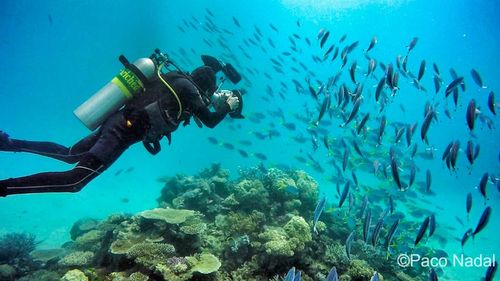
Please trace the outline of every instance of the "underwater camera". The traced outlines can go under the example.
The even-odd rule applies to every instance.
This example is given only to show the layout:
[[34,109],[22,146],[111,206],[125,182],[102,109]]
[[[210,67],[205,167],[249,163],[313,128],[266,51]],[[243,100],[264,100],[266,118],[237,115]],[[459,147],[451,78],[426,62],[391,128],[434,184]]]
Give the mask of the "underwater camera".
[[241,119],[246,118],[242,115],[243,103],[243,99],[242,97],[243,91],[238,90],[234,89],[235,90],[220,90],[213,94],[212,98],[211,99],[211,104],[214,108],[215,110],[219,111],[220,109],[226,102],[229,97],[233,96],[237,97],[239,101],[239,105],[237,109],[229,113],[229,116],[234,119]]

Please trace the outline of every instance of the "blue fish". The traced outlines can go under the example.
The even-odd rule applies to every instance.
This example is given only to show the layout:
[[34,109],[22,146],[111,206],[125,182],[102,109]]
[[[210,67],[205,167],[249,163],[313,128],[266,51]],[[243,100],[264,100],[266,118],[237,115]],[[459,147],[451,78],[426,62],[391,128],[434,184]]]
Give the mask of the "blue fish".
[[318,203],[316,206],[314,213],[313,226],[313,230],[317,235],[318,233],[316,227],[318,221],[320,216],[324,209],[326,204],[326,197],[323,197]]
[[376,271],[375,271],[373,276],[371,277],[370,281],[378,281],[380,280],[379,275]]
[[294,195],[298,195],[299,193],[299,189],[296,187],[290,185],[288,186],[284,189],[287,193],[289,193]]
[[327,277],[326,281],[339,281],[338,275],[336,269],[336,268],[337,267],[333,266],[330,271]]
[[288,272],[285,278],[284,277],[284,281],[294,281],[295,277],[295,267],[292,267]]
[[301,272],[300,271],[296,271],[295,277],[293,281],[300,281],[301,279]]

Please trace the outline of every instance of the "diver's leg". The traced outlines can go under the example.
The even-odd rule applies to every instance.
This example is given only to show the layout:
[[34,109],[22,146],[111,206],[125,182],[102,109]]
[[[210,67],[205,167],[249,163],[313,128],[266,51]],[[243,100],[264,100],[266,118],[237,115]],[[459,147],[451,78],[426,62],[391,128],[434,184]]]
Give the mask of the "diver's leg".
[[59,144],[51,142],[30,141],[24,140],[12,139],[4,132],[0,132],[0,150],[4,151],[21,152],[27,152],[45,156],[60,160],[69,163],[75,163],[79,161],[95,143],[100,135],[97,131],[79,141],[77,144],[69,148]]
[[15,194],[37,193],[56,192],[78,192],[88,183],[106,169],[105,165],[96,157],[91,154],[86,154],[76,167],[71,170],[63,172],[51,172],[43,173],[17,178],[12,178],[0,181],[0,196],[5,196]]
[[13,194],[51,192],[76,192],[82,189],[87,183],[105,170],[131,145],[139,141],[143,138],[144,130],[141,128],[135,130],[131,129],[126,126],[126,121],[122,113],[120,112],[112,116],[102,125],[99,136],[93,145],[74,169],[64,172],[43,173],[19,178],[13,178],[0,181],[0,196],[5,196]]

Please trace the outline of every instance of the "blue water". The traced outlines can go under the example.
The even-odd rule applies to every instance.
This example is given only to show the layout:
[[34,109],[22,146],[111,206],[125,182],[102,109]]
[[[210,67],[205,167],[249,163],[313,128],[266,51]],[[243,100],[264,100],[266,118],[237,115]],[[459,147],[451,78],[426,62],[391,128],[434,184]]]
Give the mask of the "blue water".
[[[396,55],[406,55],[406,47],[414,36],[420,38],[409,59],[408,68],[416,74],[422,59],[428,62],[422,82],[428,93],[418,91],[409,81],[400,76],[400,89],[384,112],[388,120],[384,145],[376,148],[369,141],[363,144],[364,151],[383,149],[388,153],[394,134],[391,122],[420,123],[412,142],[418,142],[420,152],[429,147],[420,140],[420,126],[423,121],[423,108],[427,101],[438,102],[438,122],[433,122],[428,135],[430,145],[436,150],[434,160],[417,159],[417,182],[425,180],[425,170],[432,170],[434,196],[419,195],[430,203],[414,200],[397,204],[401,211],[414,204],[436,214],[437,233],[449,239],[444,250],[450,254],[462,252],[459,240],[468,227],[474,228],[484,208],[484,200],[476,187],[484,172],[500,177],[498,116],[493,116],[486,106],[489,91],[499,92],[500,63],[500,3],[496,1],[346,1],[263,1],[192,1],[8,1],[0,3],[0,128],[16,138],[51,141],[71,145],[90,132],[71,114],[74,109],[113,77],[121,67],[117,59],[121,53],[132,59],[149,56],[155,47],[162,49],[188,71],[202,64],[199,55],[206,54],[227,58],[232,54],[237,60],[229,59],[251,83],[243,81],[238,86],[246,89],[244,114],[249,118],[241,121],[227,119],[215,129],[200,129],[193,125],[175,131],[171,147],[163,142],[163,151],[152,158],[140,144],[132,147],[106,172],[77,194],[38,194],[0,198],[0,235],[9,232],[33,232],[42,240],[41,248],[54,248],[69,240],[69,230],[73,222],[82,217],[104,218],[113,212],[134,213],[154,206],[163,184],[156,179],[181,173],[193,174],[217,161],[235,177],[239,168],[257,165],[262,162],[256,157],[242,158],[237,151],[211,144],[206,138],[214,137],[221,143],[232,143],[239,149],[266,154],[265,167],[286,166],[307,171],[319,182],[323,191],[332,202],[337,200],[334,184],[329,179],[335,171],[328,162],[331,158],[318,137],[319,149],[314,152],[306,125],[292,115],[306,116],[304,105],[313,113],[310,120],[317,117],[317,105],[308,92],[305,80],[308,72],[296,73],[286,69],[287,65],[299,67],[291,61],[292,56],[303,63],[316,75],[310,81],[317,88],[316,79],[325,82],[338,71],[340,60],[318,64],[311,59],[311,55],[323,56],[316,36],[321,27],[331,31],[328,45],[347,33],[345,45],[359,40],[359,46],[350,56],[341,79],[352,89],[348,71],[353,60],[358,62],[357,76],[360,80],[368,64],[362,53],[374,35],[379,42],[369,54],[377,60],[395,65]],[[470,256],[500,254],[499,217],[500,192],[490,181],[487,192],[490,198],[487,204],[493,208],[489,226],[465,246],[465,253]],[[38,172],[70,169],[68,165],[40,156],[16,153],[0,153],[0,178],[16,177]],[[472,139],[465,118],[467,105],[474,97],[482,112],[494,121],[492,130],[477,120]],[[444,89],[451,80],[449,68],[465,77],[466,91],[460,94],[459,107],[455,110],[451,97],[444,99]],[[373,97],[378,80],[367,79],[361,113],[372,111],[368,129],[378,129],[377,110]],[[441,275],[444,280],[480,280],[486,268],[458,268],[446,267]],[[456,172],[450,172],[440,157],[447,143],[458,139],[461,143]],[[397,188],[393,182],[377,180],[368,172],[357,171],[361,185],[379,192]],[[204,31],[206,8],[213,12],[215,25],[233,32],[223,36],[230,53],[217,43],[218,35]],[[283,127],[281,118],[268,116],[259,123],[252,122],[257,112],[267,114],[281,108],[288,122],[295,122],[298,128],[292,132]],[[464,151],[469,138],[482,146],[479,157],[470,170]],[[331,139],[350,135],[347,129],[338,127],[342,120],[332,119],[327,129]],[[432,78],[432,62],[439,66],[444,83],[440,92],[435,96]],[[292,52],[290,57],[283,56],[285,74],[275,73],[270,60],[285,51]],[[243,44],[243,39],[254,38],[255,25],[263,32],[262,45],[265,49]],[[296,40],[300,54],[290,51],[289,36],[294,33],[311,39],[312,47],[307,46],[303,40]],[[299,155],[307,159],[308,152],[322,165],[324,172],[315,171],[311,164],[298,161],[294,157]],[[465,197],[468,191],[473,194],[474,203],[468,223],[465,214]],[[470,77],[472,67],[479,71],[487,89],[480,89]],[[281,136],[263,140],[255,138],[255,132],[267,132],[271,129],[279,131]],[[297,79],[306,89],[300,95],[295,90],[291,79]],[[263,100],[268,86],[274,88],[274,97],[268,102]],[[291,138],[301,133],[308,139],[303,145]],[[449,119],[443,114],[446,103],[453,118]],[[239,140],[250,140],[253,144],[248,147],[239,144]],[[271,38],[277,49],[270,48],[267,38]],[[204,43],[204,37],[214,43],[213,48]],[[238,18],[241,28],[235,26],[232,16]],[[242,46],[251,59],[245,57],[238,46]],[[270,22],[279,29],[279,34],[270,28]],[[376,71],[378,79],[383,75],[379,66]],[[432,238],[426,243],[439,247]],[[403,138],[400,148],[407,154]],[[194,24],[197,29],[185,24],[183,20]],[[288,90],[282,89],[281,80],[288,86]],[[272,80],[264,77],[264,71],[272,76]],[[285,99],[278,97],[281,89]],[[461,226],[456,217],[465,222]],[[347,127],[355,128],[354,122]]]

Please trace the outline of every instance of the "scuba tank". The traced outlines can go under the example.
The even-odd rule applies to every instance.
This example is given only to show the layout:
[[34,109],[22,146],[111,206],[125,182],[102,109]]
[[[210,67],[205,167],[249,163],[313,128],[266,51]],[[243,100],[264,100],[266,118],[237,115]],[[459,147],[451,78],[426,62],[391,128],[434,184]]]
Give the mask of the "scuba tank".
[[97,128],[112,114],[121,108],[129,100],[135,95],[145,90],[145,85],[155,76],[156,66],[153,60],[149,58],[141,58],[130,64],[128,60],[122,55],[118,58],[125,67],[114,78],[86,101],[74,110],[76,117],[88,128],[93,131]]

